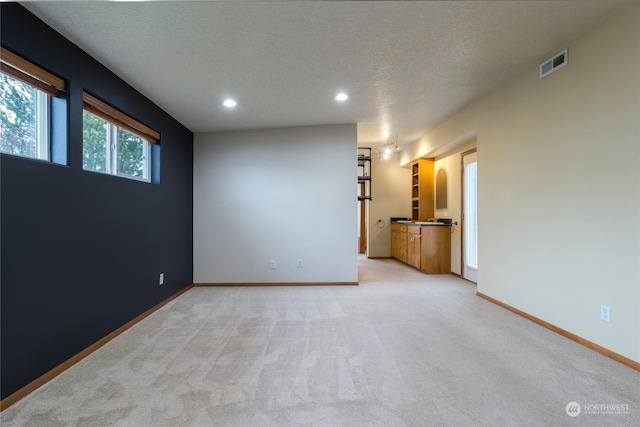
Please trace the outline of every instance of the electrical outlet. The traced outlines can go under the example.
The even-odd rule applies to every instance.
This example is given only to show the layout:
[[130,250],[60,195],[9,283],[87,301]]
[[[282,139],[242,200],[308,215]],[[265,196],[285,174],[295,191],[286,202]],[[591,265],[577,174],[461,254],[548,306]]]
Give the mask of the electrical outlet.
[[601,305],[600,310],[600,319],[606,322],[611,322],[611,318],[610,307],[603,305]]
[[274,260],[270,260],[269,263],[269,268],[272,269],[276,269],[276,261]]
[[159,285],[163,285],[164,283],[164,273],[160,273],[159,280]]
[[297,259],[297,268],[303,268],[303,260],[301,259]]

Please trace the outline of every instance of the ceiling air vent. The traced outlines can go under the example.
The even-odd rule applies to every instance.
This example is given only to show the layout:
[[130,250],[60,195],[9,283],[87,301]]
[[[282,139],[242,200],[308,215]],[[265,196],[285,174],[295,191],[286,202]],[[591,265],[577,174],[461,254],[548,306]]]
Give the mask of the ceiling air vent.
[[564,49],[564,50],[554,56],[540,65],[540,79],[567,65],[568,61],[568,49]]

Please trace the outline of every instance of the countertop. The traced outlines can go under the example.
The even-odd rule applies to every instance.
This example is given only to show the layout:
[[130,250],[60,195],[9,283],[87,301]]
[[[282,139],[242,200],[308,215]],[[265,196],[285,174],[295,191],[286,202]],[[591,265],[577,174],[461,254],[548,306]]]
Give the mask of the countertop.
[[429,222],[411,221],[401,220],[399,221],[392,221],[391,224],[399,224],[417,226],[447,226],[450,224],[446,224],[441,222]]

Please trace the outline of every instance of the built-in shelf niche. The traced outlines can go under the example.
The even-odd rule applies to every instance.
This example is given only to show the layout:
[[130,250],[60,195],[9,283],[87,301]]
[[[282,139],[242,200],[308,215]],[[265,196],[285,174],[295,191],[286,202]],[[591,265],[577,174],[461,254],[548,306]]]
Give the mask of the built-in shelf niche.
[[372,148],[358,147],[357,155],[358,177],[358,193],[359,191],[358,199],[359,201],[366,200],[371,200],[371,180]]
[[411,164],[412,188],[412,219],[415,221],[427,221],[427,219],[434,217],[434,162],[430,159],[419,159]]

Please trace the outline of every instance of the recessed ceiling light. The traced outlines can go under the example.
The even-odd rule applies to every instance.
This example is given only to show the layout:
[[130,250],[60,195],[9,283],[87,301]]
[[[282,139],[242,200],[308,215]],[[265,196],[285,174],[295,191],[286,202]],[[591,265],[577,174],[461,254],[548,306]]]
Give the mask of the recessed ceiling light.
[[231,99],[226,99],[223,103],[224,106],[228,108],[232,108],[236,106],[237,104],[235,100]]
[[343,93],[338,93],[335,98],[336,100],[341,102],[345,101],[350,97],[347,94]]

